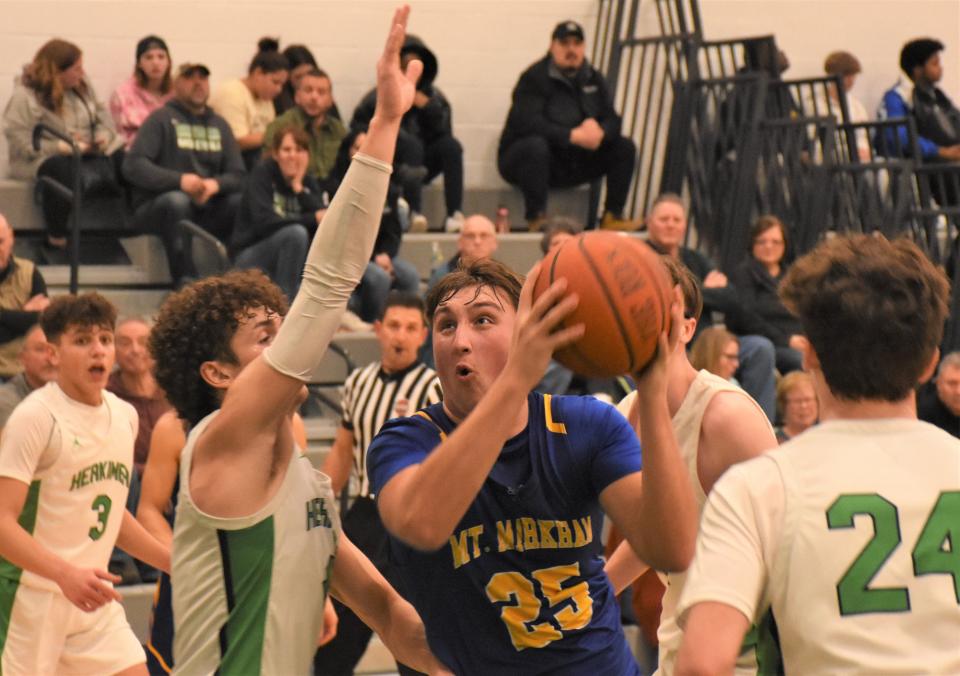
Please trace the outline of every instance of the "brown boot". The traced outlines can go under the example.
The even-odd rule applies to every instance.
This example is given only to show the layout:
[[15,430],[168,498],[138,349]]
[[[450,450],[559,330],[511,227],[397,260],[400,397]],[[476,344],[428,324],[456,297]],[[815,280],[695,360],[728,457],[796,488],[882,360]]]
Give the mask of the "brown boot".
[[533,218],[527,220],[527,224],[529,232],[540,232],[542,229],[547,219],[543,214],[541,214]]
[[626,219],[607,211],[604,214],[599,226],[600,229],[606,230],[629,231],[634,231],[642,229],[643,224],[643,220],[634,220]]

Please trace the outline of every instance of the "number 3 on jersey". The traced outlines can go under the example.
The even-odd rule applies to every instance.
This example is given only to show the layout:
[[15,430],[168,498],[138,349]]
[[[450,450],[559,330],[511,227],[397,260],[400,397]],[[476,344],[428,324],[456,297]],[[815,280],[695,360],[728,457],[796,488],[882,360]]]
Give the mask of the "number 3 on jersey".
[[[492,603],[504,602],[501,608],[501,618],[508,630],[515,649],[519,651],[529,648],[541,648],[563,637],[563,632],[584,628],[592,617],[592,600],[587,582],[583,581],[566,588],[561,587],[563,582],[580,574],[579,562],[567,565],[551,567],[534,571],[530,574],[539,585],[542,597],[536,593],[534,582],[521,573],[515,571],[495,573],[486,586],[487,596]],[[537,623],[543,602],[544,598],[553,614],[549,620]]]
[[102,494],[96,497],[91,505],[91,509],[96,513],[97,521],[96,525],[90,528],[88,533],[90,538],[95,541],[99,539],[105,531],[112,505],[112,500],[108,495]]
[[[838,582],[837,591],[841,616],[877,612],[902,612],[910,610],[910,596],[907,587],[871,588],[869,584],[902,541],[897,507],[878,494],[848,494],[839,496],[826,512],[828,527],[832,529],[853,527],[855,515],[867,515],[873,519],[874,535]],[[954,594],[960,604],[960,492],[950,491],[941,493],[923,527],[912,553],[914,576],[933,574],[952,575]]]

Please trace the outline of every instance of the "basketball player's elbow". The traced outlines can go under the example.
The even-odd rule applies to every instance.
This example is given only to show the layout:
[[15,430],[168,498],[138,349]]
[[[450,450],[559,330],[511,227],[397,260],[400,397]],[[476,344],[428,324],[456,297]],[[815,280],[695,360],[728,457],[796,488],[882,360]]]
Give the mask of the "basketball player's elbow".
[[660,527],[655,533],[651,533],[649,537],[640,538],[640,548],[634,542],[630,543],[640,558],[648,563],[655,569],[666,572],[684,572],[692,562],[695,550],[695,531],[688,533]]

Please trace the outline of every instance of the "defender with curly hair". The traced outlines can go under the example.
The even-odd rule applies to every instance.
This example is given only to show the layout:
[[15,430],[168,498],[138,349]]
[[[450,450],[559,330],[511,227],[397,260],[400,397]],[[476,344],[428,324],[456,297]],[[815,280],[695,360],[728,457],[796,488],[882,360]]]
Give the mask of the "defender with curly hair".
[[166,301],[152,339],[159,381],[179,414],[193,425],[180,459],[180,490],[174,532],[172,581],[176,670],[182,673],[308,673],[320,630],[328,590],[370,623],[399,660],[433,674],[444,670],[429,651],[421,619],[342,533],[329,478],[315,470],[296,448],[291,421],[338,325],[347,301],[370,257],[384,203],[400,119],[412,102],[419,64],[400,70],[399,53],[410,8],[398,9],[378,68],[378,107],[368,135],[319,228],[308,253],[302,284],[281,327],[285,309],[280,291],[255,272],[236,273],[195,283]]

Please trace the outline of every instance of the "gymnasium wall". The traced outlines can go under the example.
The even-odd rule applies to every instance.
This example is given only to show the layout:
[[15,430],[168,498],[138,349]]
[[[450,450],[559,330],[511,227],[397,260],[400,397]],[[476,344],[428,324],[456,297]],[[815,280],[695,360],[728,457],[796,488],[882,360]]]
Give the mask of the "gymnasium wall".
[[[156,33],[167,39],[175,63],[185,60],[203,61],[212,68],[212,84],[244,74],[261,35],[280,36],[282,44],[305,42],[333,78],[335,98],[348,118],[356,102],[373,85],[373,68],[394,3],[383,0],[197,0],[191,3],[183,0],[0,0],[0,104],[8,100],[14,78],[44,40],[55,35],[78,43],[85,52],[85,66],[100,96],[106,100],[114,87],[132,71],[135,42],[145,34]],[[453,104],[455,132],[465,147],[467,187],[493,187],[503,184],[495,169],[496,146],[515,80],[523,69],[546,52],[551,28],[559,20],[570,17],[583,22],[589,34],[594,30],[596,2],[589,0],[413,0],[412,32],[422,37],[438,56],[440,67],[437,83]],[[882,93],[898,76],[897,58],[902,42],[912,36],[934,35],[946,43],[944,90],[960,100],[960,0],[701,0],[707,38],[774,33],[792,61],[789,77],[819,75],[824,54],[843,47],[858,55],[865,70],[854,91],[872,111]],[[651,0],[641,5],[641,21],[645,34],[656,33],[656,15]],[[6,143],[0,139],[0,177],[6,170]]]

